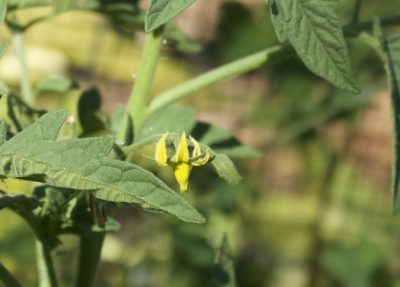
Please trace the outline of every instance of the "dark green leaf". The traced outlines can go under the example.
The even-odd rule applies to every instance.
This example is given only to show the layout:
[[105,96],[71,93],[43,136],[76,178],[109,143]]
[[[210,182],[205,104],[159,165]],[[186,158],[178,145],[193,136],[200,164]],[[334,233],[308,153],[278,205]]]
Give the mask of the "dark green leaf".
[[392,113],[393,124],[394,134],[394,151],[393,174],[393,180],[392,187],[394,211],[396,213],[400,212],[400,34],[387,38],[386,45],[387,56],[386,59],[386,64],[389,75],[391,87]]
[[189,134],[195,124],[195,119],[194,115],[193,110],[189,108],[172,106],[159,111],[148,118],[143,125],[141,132],[137,140],[141,140],[157,134],[162,134],[168,132],[180,134],[184,131]]
[[145,28],[146,32],[150,32],[161,26],[191,5],[196,0],[152,0],[146,16],[145,21]]
[[357,94],[359,90],[351,75],[350,62],[347,48],[337,14],[337,0],[270,0],[269,0],[272,19],[279,41],[283,42],[287,40],[291,43],[306,66],[314,73],[324,78],[338,87]]
[[216,261],[213,274],[213,278],[212,287],[235,287],[236,285],[235,273],[233,260],[229,245],[229,243],[226,233],[223,238],[222,243],[219,249],[217,254]]
[[44,115],[35,123],[28,127],[0,146],[0,176],[43,182],[53,186],[88,191],[94,196],[105,201],[132,203],[150,207],[173,215],[185,221],[197,223],[204,223],[204,218],[187,202],[151,173],[131,163],[110,159],[106,156],[111,152],[114,141],[112,137],[100,137],[64,140],[55,142],[54,140],[66,116],[65,111],[59,110]]
[[91,87],[84,91],[79,99],[78,104],[78,116],[81,127],[83,131],[82,135],[89,135],[93,133],[105,130],[105,125],[101,118],[100,118],[98,114],[100,110],[101,106],[101,97],[100,92],[96,87]]
[[223,154],[216,154],[214,159],[213,159],[212,163],[217,172],[217,174],[225,180],[228,184],[233,185],[234,185],[240,182],[241,178],[241,177],[232,161],[231,160],[227,155]]

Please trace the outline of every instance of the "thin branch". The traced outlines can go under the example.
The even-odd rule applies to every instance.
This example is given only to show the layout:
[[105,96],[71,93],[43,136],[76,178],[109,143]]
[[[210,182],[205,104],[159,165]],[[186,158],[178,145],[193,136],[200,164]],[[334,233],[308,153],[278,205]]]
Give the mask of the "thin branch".
[[22,287],[22,286],[16,279],[5,267],[5,266],[0,263],[0,281],[4,283],[6,287]]
[[[344,26],[343,29],[344,34],[348,36],[356,35],[362,31],[367,30],[372,30],[374,21],[364,21],[362,22],[355,23],[353,24],[349,24]],[[396,16],[380,17],[380,22],[382,27],[385,27],[400,24],[400,15],[394,15]]]

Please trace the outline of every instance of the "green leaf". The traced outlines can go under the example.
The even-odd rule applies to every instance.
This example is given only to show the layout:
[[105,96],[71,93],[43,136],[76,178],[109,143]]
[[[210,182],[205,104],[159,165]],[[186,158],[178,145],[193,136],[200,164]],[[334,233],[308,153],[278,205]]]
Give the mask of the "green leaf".
[[64,93],[69,91],[74,88],[78,87],[77,83],[70,79],[65,77],[59,76],[55,76],[57,77],[52,77],[45,79],[40,82],[39,83],[37,87],[37,92],[39,93],[43,92]]
[[237,184],[241,181],[241,177],[232,161],[231,160],[227,155],[223,154],[215,154],[215,156],[212,162],[212,164],[216,170],[218,175],[225,180],[228,184],[233,185]]
[[65,119],[66,113],[62,109],[44,115],[35,123],[28,127],[0,146],[0,177],[16,178],[47,183],[53,186],[87,191],[97,198],[107,201],[131,203],[150,207],[173,215],[187,222],[201,223],[205,221],[202,215],[195,210],[192,206],[151,173],[133,164],[107,158],[111,150],[114,142],[113,138],[108,136],[79,139],[71,139],[59,141],[54,140]]
[[195,124],[195,119],[194,115],[193,110],[189,108],[181,107],[171,106],[157,112],[148,118],[143,125],[141,132],[137,140],[142,140],[151,136],[158,134],[162,134],[168,132],[180,134],[184,131],[188,133],[192,130]]
[[232,255],[230,250],[228,238],[226,234],[224,234],[223,240],[216,257],[216,261],[213,274],[213,281],[211,285],[213,287],[235,287],[236,283],[234,265]]
[[287,40],[291,43],[306,66],[314,73],[324,78],[333,84],[340,88],[354,93],[358,93],[359,89],[352,78],[349,58],[347,48],[337,14],[337,0],[273,0],[269,1],[272,21],[276,31],[279,41],[284,42]]
[[205,123],[197,123],[197,124],[192,132],[192,136],[197,139],[202,143],[209,146],[214,152],[226,154],[227,156],[235,158],[257,158],[261,156],[260,152],[246,145],[241,144],[238,140],[231,135],[229,131],[223,128],[214,125],[210,125]]
[[387,51],[386,65],[387,71],[389,75],[391,87],[391,100],[394,135],[394,151],[393,174],[392,189],[394,210],[395,214],[400,212],[400,34],[397,34],[390,37],[386,40],[386,53]]
[[145,22],[145,31],[150,32],[161,26],[191,5],[196,0],[151,0],[151,3],[146,15]]

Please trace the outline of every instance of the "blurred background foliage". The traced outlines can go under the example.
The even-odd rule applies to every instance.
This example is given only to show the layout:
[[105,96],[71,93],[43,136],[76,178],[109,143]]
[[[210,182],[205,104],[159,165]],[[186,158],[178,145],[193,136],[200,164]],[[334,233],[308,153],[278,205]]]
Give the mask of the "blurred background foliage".
[[[392,152],[389,94],[382,64],[376,53],[356,38],[348,41],[355,78],[362,88],[361,95],[352,95],[337,90],[312,74],[294,57],[279,59],[254,72],[225,82],[199,92],[182,103],[195,109],[197,119],[225,127],[243,142],[263,151],[259,159],[236,161],[244,179],[238,186],[228,186],[206,168],[193,170],[187,198],[208,218],[205,225],[184,224],[171,217],[145,213],[126,207],[115,212],[115,216],[122,224],[121,230],[107,237],[95,286],[163,286],[186,287],[209,286],[212,276],[215,253],[225,231],[229,237],[234,257],[238,286],[272,286],[276,287],[327,286],[400,286],[400,222],[392,213],[390,189]],[[131,28],[142,26],[142,12],[108,18],[94,12],[70,11],[34,25],[26,33],[28,66],[39,97],[36,109],[67,108],[72,115],[77,115],[76,105],[84,90],[96,86],[101,96],[101,115],[108,115],[126,103],[140,58],[143,33]],[[154,95],[208,69],[277,43],[264,2],[255,0],[227,1],[199,1],[177,18],[176,25],[169,29],[153,90]],[[6,209],[0,212],[0,260],[23,282],[36,282],[33,236],[23,221]],[[369,20],[377,16],[400,14],[400,2],[396,0],[386,1],[363,0],[360,20]],[[20,75],[14,49],[12,44],[0,64],[0,77],[12,89],[17,89]],[[62,247],[56,254],[57,259],[73,263],[76,256],[76,243],[72,237],[64,237]],[[175,184],[169,170],[161,170],[145,157],[135,159],[171,185]],[[22,181],[8,180],[1,183],[1,189],[17,193],[30,191],[30,185]],[[342,24],[348,23],[352,15],[353,1],[339,1]],[[55,90],[46,79],[56,76],[76,88]],[[46,14],[46,7],[25,10],[18,17],[23,20]],[[67,283],[74,268],[72,263],[60,272]],[[10,33],[4,26],[0,31],[1,40],[11,41]],[[4,115],[7,101],[3,99],[0,105]]]

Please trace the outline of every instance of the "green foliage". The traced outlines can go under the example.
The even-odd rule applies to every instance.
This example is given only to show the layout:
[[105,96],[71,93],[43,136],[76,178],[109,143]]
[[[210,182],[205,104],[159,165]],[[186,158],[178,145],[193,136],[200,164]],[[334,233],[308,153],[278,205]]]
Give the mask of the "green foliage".
[[234,264],[231,252],[227,235],[225,234],[224,236],[216,257],[216,264],[215,262],[213,281],[211,287],[236,287],[235,271]]
[[45,115],[38,121],[15,136],[0,147],[1,160],[0,175],[4,177],[25,179],[42,182],[55,186],[89,191],[93,196],[106,201],[130,203],[163,211],[172,214],[185,221],[197,223],[204,223],[204,218],[191,206],[161,181],[152,174],[133,164],[106,158],[113,146],[113,137],[107,137],[63,140],[58,142],[53,141],[65,118],[65,111],[59,110]]
[[[293,51],[287,44],[277,45],[271,29],[275,28],[280,42],[289,41],[306,66],[313,72],[342,89],[355,93],[359,91],[352,78],[348,51],[339,21],[337,0],[269,0],[272,24],[265,22],[265,13],[230,3],[223,8],[218,38],[193,62],[218,52],[224,60],[239,59],[211,70],[166,91],[151,101],[152,85],[163,43],[170,43],[168,51],[199,52],[199,47],[174,26],[167,27],[166,23],[194,2],[194,0],[151,0],[146,16],[137,0],[9,0],[0,2],[0,26],[6,18],[6,24],[14,38],[20,64],[22,100],[14,84],[5,93],[5,102],[1,109],[5,119],[0,120],[0,179],[12,178],[42,183],[14,195],[8,185],[20,181],[6,180],[0,192],[0,210],[8,208],[18,213],[34,232],[39,244],[38,262],[40,271],[39,286],[57,286],[58,276],[53,265],[52,254],[67,234],[80,235],[80,259],[76,286],[92,287],[105,233],[120,229],[119,222],[108,216],[121,202],[144,210],[171,214],[187,222],[202,223],[206,220],[189,203],[150,172],[132,163],[155,166],[150,160],[142,159],[140,151],[149,152],[153,146],[165,152],[175,173],[184,162],[186,179],[194,165],[210,162],[220,177],[232,185],[242,180],[231,158],[255,158],[261,156],[259,152],[239,142],[229,131],[214,125],[196,121],[192,108],[170,106],[175,102],[219,82],[257,69],[271,60],[279,60]],[[212,255],[206,237],[227,228],[238,236],[240,258],[236,274],[226,235],[218,252],[212,286],[236,286],[235,281],[253,286],[268,285],[267,279],[283,269],[274,265],[277,245],[287,254],[296,254],[296,263],[284,268],[298,268],[302,250],[295,250],[304,243],[310,249],[310,242],[318,247],[306,255],[312,265],[321,261],[320,250],[324,250],[325,230],[312,217],[325,218],[325,209],[330,209],[332,183],[338,172],[340,147],[330,141],[332,123],[339,123],[339,139],[343,134],[347,142],[351,130],[347,124],[371,101],[366,87],[361,95],[349,95],[326,85],[316,85],[315,76],[286,63],[280,63],[280,72],[268,70],[268,112],[260,111],[260,117],[276,117],[266,133],[269,141],[264,146],[269,149],[299,138],[302,146],[291,154],[278,154],[278,171],[271,175],[266,169],[254,176],[250,186],[239,185],[234,188],[214,183],[216,176],[204,168],[202,173],[193,172],[193,184],[203,196],[192,195],[197,204],[211,219],[207,226],[180,224],[168,217],[134,217],[136,255],[134,261],[147,268],[146,249],[150,245],[151,261],[175,259],[160,279],[153,276],[157,271],[147,271],[132,265],[128,273],[126,285],[154,285],[173,273],[173,286],[201,286],[209,278]],[[30,26],[68,11],[89,11],[99,13],[131,35],[144,24],[147,34],[141,61],[127,107],[113,112],[112,117],[102,114],[101,91],[94,86],[80,91],[76,82],[67,78],[50,76],[32,89],[24,52],[23,34]],[[375,280],[370,276],[383,264],[385,257],[367,247],[327,253],[322,262],[327,273],[347,286],[366,286]],[[394,202],[396,212],[400,209],[400,143],[400,94],[400,36],[391,36],[385,42],[386,60],[391,80],[395,135]],[[292,205],[286,200],[279,206],[268,192],[257,192],[257,175],[266,175],[272,186],[284,168],[284,190],[288,181],[286,175],[293,177],[298,187],[312,181],[312,187],[301,195],[312,196],[302,210],[294,208],[301,198],[297,197]],[[35,94],[39,97],[55,95],[66,97],[72,115],[56,141],[66,115],[65,111],[46,112],[32,107],[47,107],[25,95]],[[352,22],[345,26],[346,35],[353,36],[372,27],[372,22],[358,22],[361,1],[356,1]],[[286,240],[271,217],[276,209],[279,222],[294,223]],[[95,37],[91,46],[119,55],[119,46],[105,46]],[[303,154],[308,173],[318,173],[318,177],[299,172],[297,151]],[[300,224],[311,230],[311,238],[297,236]],[[263,84],[262,73],[249,75],[256,85]],[[177,143],[183,132],[193,137],[185,145]],[[119,248],[116,238],[113,253],[120,249],[129,256],[128,248]],[[193,266],[202,269],[188,272],[175,272]],[[159,137],[168,132],[168,140],[165,147]],[[42,6],[48,8],[23,12],[19,10]],[[118,144],[111,136],[89,137],[107,134],[118,135]],[[141,232],[146,233],[143,245],[137,235]],[[4,54],[7,44],[1,43],[0,57]],[[252,175],[260,166],[248,166]],[[177,163],[179,151],[192,157],[183,156]],[[383,23],[398,23],[394,17]],[[357,265],[354,269],[349,259],[355,259]],[[265,100],[259,95],[250,101]],[[257,241],[257,236],[264,236],[262,244]],[[144,277],[157,279],[139,282]],[[277,82],[284,87],[277,92]],[[324,146],[322,152],[318,146],[322,141]],[[121,263],[127,257],[117,256]],[[276,236],[276,245],[269,245]]]
[[320,1],[316,0],[271,0],[270,3],[271,16],[279,41],[284,42],[287,40],[291,43],[306,66],[313,72],[329,81],[338,87],[354,93],[358,93],[359,89],[352,79],[350,68],[350,62],[346,45],[338,18],[337,11],[337,0]]
[[146,15],[145,24],[145,28],[146,32],[150,32],[161,26],[191,5],[196,0],[151,0],[151,3]]

